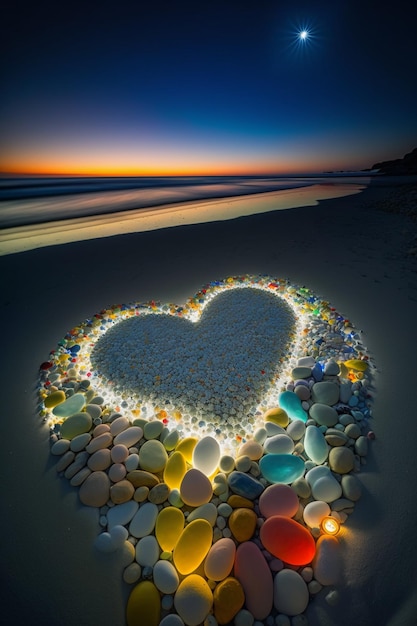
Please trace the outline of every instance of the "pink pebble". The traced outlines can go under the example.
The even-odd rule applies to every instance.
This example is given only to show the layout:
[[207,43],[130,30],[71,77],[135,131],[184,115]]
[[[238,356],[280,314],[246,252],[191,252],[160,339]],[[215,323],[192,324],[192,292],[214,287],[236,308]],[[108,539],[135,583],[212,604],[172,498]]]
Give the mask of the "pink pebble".
[[111,457],[114,463],[122,463],[126,460],[129,455],[129,452],[126,446],[122,444],[116,444],[111,450]]
[[121,463],[116,463],[112,465],[111,466],[108,472],[108,473],[110,480],[114,483],[118,482],[124,479],[126,475],[126,467]]
[[288,485],[282,484],[274,484],[266,488],[259,498],[259,506],[261,514],[266,518],[279,515],[291,518],[295,515],[299,507],[299,502],[297,494]]
[[97,437],[102,434],[110,431],[110,426],[107,424],[100,424],[94,428],[93,433],[93,437]]
[[256,620],[263,620],[270,614],[273,603],[273,581],[271,571],[260,549],[253,542],[250,541],[241,543],[237,549],[234,570],[235,577],[239,580],[245,593],[246,603],[246,607]]

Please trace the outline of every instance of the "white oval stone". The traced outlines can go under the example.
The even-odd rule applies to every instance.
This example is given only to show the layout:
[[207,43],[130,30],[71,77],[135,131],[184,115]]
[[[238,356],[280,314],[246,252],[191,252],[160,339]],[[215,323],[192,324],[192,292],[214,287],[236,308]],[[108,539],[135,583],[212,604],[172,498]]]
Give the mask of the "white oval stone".
[[140,539],[136,545],[136,561],[143,567],[148,566],[153,568],[159,558],[160,554],[160,549],[158,543],[154,535],[150,535]]
[[121,432],[115,437],[113,441],[114,445],[121,444],[125,445],[127,448],[131,447],[143,438],[143,431],[141,427],[132,426],[127,428]]
[[328,476],[324,476],[316,481],[312,486],[312,494],[315,500],[321,500],[325,502],[331,502],[339,498],[342,494],[342,489],[339,482],[330,474]]
[[205,436],[196,445],[193,451],[192,460],[193,466],[203,472],[206,476],[210,476],[218,467],[221,455],[220,447],[217,441],[211,436]]
[[322,519],[330,514],[330,507],[326,502],[322,501],[314,501],[307,504],[303,512],[303,517],[306,524],[311,528],[319,528],[321,523]]
[[147,502],[141,505],[130,522],[129,529],[130,534],[137,538],[145,537],[153,532],[158,514],[158,506],[150,502]]
[[294,450],[294,443],[293,439],[286,434],[278,434],[267,438],[264,444],[264,448],[265,452],[272,454],[291,454]]
[[119,525],[125,525],[129,523],[137,511],[139,506],[139,504],[133,500],[111,507],[107,513],[108,530],[111,530],[114,526]]
[[296,571],[285,568],[276,574],[274,581],[274,606],[279,612],[289,616],[294,616],[303,613],[307,606],[309,601],[309,594],[307,586],[304,580]]
[[168,560],[160,560],[155,563],[153,571],[153,580],[156,586],[162,593],[169,594],[173,594],[177,590],[179,583],[179,578],[175,567]]
[[323,434],[316,426],[311,425],[306,428],[304,443],[304,447],[307,454],[314,463],[321,464],[327,459],[329,451],[328,450],[328,446]]

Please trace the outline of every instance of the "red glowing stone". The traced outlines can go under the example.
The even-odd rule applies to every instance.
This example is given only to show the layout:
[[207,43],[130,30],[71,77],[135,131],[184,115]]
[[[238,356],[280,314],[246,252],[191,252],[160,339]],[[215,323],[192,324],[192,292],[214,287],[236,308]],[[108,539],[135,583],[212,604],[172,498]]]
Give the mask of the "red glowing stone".
[[40,370],[45,371],[53,367],[53,363],[51,362],[43,362],[40,366]]
[[308,530],[303,526],[291,518],[278,515],[268,518],[262,526],[260,532],[260,538],[263,545],[269,552],[286,563],[293,565],[305,565],[311,562],[315,555],[316,548],[314,539]]

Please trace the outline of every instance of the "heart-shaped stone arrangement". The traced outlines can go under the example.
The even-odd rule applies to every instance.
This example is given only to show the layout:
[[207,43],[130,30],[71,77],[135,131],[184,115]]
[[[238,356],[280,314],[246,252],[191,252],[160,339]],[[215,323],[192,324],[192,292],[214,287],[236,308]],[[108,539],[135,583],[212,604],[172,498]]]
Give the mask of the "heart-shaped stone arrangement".
[[[266,623],[303,614],[311,597],[339,581],[344,524],[362,493],[357,474],[366,457],[369,438],[371,363],[352,324],[309,290],[267,277],[242,276],[210,283],[181,307],[156,303],[124,305],[106,309],[69,331],[40,371],[40,414],[51,429],[52,452],[57,458],[57,471],[78,488],[81,503],[99,508],[101,530],[95,547],[105,552],[121,550],[126,564],[123,579],[132,587],[127,608],[127,625],[144,624],[151,626],[197,626],[209,618],[211,624],[244,624],[248,619]],[[326,592],[333,603],[336,591]]]

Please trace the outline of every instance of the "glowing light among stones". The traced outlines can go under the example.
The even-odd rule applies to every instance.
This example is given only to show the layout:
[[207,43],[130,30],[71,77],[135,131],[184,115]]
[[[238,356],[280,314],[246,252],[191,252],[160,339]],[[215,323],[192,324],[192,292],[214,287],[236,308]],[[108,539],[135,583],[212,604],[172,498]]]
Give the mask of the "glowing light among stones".
[[299,38],[301,41],[305,41],[309,36],[309,32],[306,30],[302,30],[299,34]]
[[329,516],[324,518],[323,519],[321,523],[321,530],[328,535],[335,535],[339,532],[340,528],[340,525],[338,521],[334,518]]

